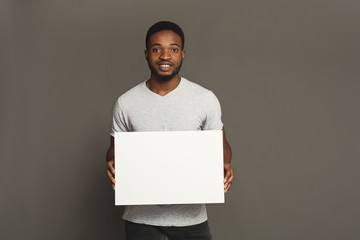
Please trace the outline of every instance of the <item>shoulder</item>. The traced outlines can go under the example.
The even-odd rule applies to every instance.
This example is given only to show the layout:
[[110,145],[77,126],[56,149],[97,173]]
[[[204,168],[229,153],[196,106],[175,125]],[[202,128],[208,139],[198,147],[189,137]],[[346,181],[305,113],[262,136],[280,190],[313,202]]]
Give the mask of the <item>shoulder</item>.
[[141,82],[132,88],[127,91],[117,98],[116,103],[117,104],[121,106],[125,106],[135,102],[137,102],[138,99],[144,98],[146,91],[144,91],[144,82],[145,81]]
[[197,83],[191,81],[185,78],[182,78],[182,79],[184,86],[184,87],[188,93],[199,98],[205,97],[213,92],[210,91],[210,90],[204,87]]
[[193,96],[194,96],[199,100],[201,100],[201,102],[217,99],[217,98],[214,93],[210,90],[200,85],[185,78],[182,78],[183,81],[184,79],[184,84],[187,92]]

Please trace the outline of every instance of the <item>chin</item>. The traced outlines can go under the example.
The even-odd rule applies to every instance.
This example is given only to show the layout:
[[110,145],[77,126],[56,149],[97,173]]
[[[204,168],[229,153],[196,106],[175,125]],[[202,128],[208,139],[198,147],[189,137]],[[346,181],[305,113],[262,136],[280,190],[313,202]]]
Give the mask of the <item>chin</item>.
[[161,81],[165,82],[170,80],[174,78],[179,72],[181,68],[182,64],[182,61],[180,65],[171,73],[164,75],[162,74],[149,63],[149,61],[148,60],[148,65],[151,71],[155,77]]
[[155,77],[159,80],[164,82],[168,81],[172,79],[177,75],[179,71],[174,71],[171,73],[166,74],[162,74],[158,71],[157,71],[154,69],[152,69],[152,72]]
[[171,79],[176,76],[176,72],[175,74],[166,75],[162,75],[158,74],[155,76],[160,80],[165,82],[166,81],[172,80]]

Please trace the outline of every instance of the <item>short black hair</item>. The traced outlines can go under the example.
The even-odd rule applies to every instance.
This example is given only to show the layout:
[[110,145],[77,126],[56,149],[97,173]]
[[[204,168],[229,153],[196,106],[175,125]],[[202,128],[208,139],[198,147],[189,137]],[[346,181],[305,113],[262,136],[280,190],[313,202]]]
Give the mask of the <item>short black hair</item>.
[[152,25],[148,30],[146,36],[146,40],[145,45],[146,43],[146,49],[148,49],[148,44],[151,36],[158,32],[165,30],[168,30],[173,32],[180,36],[182,44],[182,50],[184,49],[184,45],[185,41],[184,34],[181,28],[175,23],[168,21],[161,21]]

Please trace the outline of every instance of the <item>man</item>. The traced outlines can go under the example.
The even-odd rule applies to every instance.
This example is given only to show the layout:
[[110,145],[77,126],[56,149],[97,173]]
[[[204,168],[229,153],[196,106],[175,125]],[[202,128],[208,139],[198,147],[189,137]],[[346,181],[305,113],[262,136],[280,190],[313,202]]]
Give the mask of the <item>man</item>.
[[[150,27],[146,36],[146,44],[145,57],[151,71],[150,79],[139,84],[119,97],[114,106],[110,148],[107,153],[107,174],[112,184],[113,189],[115,189],[114,168],[114,133],[120,131],[178,131],[201,130],[223,130],[224,156],[224,192],[228,191],[234,178],[234,172],[230,165],[231,155],[231,150],[225,136],[225,132],[221,119],[221,112],[220,105],[215,95],[210,91],[178,75],[185,55],[184,46],[184,33],[177,24],[166,21],[161,21]],[[212,239],[208,225],[205,204],[191,204],[183,205],[172,205],[127,206],[123,216],[125,220],[126,240],[157,240],[164,239],[166,235],[170,240],[191,239]]]

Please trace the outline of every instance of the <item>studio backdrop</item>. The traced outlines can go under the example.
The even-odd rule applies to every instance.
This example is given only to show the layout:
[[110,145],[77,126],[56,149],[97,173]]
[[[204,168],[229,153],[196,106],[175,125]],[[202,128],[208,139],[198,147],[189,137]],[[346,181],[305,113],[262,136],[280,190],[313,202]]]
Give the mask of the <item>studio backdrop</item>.
[[360,18],[358,1],[315,0],[293,1],[268,0],[222,1],[109,1],[80,1],[2,0],[0,4],[0,205],[0,239],[8,240],[29,239],[124,239],[123,207],[114,207],[114,193],[105,173],[105,155],[109,145],[112,108],[118,96],[150,76],[144,56],[145,34],[149,26],[162,19],[177,22],[185,32],[185,58],[180,75],[213,91],[218,97],[222,107],[222,118],[233,153],[232,163],[237,177],[226,197],[226,204],[208,204],[209,221],[214,240],[319,240],[359,239],[360,201],[359,190],[359,108]]

